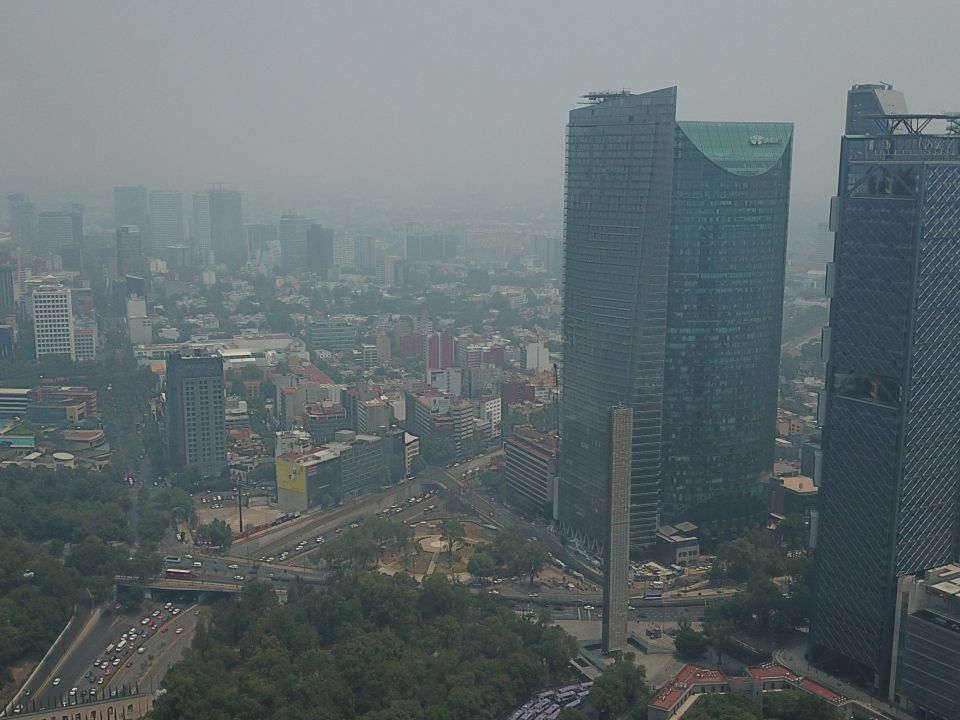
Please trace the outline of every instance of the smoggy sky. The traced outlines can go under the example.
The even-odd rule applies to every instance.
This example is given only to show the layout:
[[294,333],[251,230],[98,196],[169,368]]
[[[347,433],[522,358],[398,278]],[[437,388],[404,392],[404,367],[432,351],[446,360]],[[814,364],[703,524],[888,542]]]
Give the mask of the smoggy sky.
[[691,2],[516,0],[251,1],[189,0],[3,0],[0,9],[0,192],[27,191],[44,206],[72,199],[110,203],[110,187],[124,183],[195,191],[219,180],[259,198],[259,206],[277,211],[336,197],[389,199],[426,206],[454,205],[481,197],[500,203],[554,208],[559,222],[563,187],[564,136],[567,113],[586,91],[626,87],[637,92],[678,84],[680,119],[788,121],[795,122],[793,213],[814,222],[825,218],[827,198],[833,193],[846,90],[855,82],[887,81],[905,92],[911,111],[960,110],[955,50],[960,18],[960,1],[822,0],[769,1],[721,0]]

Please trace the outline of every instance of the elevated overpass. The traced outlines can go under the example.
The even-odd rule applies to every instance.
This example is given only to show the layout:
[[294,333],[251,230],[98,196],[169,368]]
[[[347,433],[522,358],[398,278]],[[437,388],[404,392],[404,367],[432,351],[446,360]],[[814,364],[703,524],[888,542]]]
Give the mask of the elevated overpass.
[[193,580],[182,580],[160,577],[149,579],[142,579],[138,577],[126,576],[115,576],[114,581],[117,586],[140,586],[146,591],[192,592],[207,593],[235,594],[240,592],[243,586],[243,582],[232,582],[234,583]]

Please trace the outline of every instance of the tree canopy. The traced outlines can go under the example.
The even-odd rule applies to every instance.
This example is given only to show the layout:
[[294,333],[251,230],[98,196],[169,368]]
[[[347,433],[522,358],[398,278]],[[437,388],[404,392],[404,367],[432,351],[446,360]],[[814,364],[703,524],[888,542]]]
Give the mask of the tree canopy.
[[[141,491],[141,507],[137,529],[129,521],[128,485],[116,471],[93,472],[80,470],[11,467],[0,469],[0,667],[16,662],[29,654],[44,651],[62,629],[72,611],[80,589],[87,587],[99,600],[109,596],[113,588],[113,576],[118,574],[142,577],[155,575],[160,566],[154,543],[168,523],[168,514],[155,510],[147,490]],[[141,548],[131,555],[122,544],[140,539]],[[160,521],[155,523],[155,513],[159,513]]]
[[304,588],[290,594],[287,605],[278,606],[266,584],[249,583],[238,603],[222,603],[186,658],[172,669],[164,682],[169,692],[158,699],[153,712],[157,720],[281,720],[401,720],[485,720],[505,714],[547,683],[565,681],[566,664],[577,648],[561,629],[525,621],[512,612],[504,600],[486,595],[476,596],[438,576],[430,576],[421,590],[409,577],[351,572],[337,575],[322,592]]

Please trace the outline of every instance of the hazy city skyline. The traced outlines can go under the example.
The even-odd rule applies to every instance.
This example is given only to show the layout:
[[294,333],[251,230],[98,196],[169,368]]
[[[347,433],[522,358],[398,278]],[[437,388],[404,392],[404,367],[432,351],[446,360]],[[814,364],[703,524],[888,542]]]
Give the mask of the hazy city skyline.
[[[90,2],[11,2],[0,8],[0,89],[9,102],[0,122],[5,149],[1,192],[27,191],[44,209],[67,200],[108,202],[113,185],[141,185],[192,192],[219,181],[246,194],[245,220],[293,206],[306,211],[334,198],[387,199],[403,204],[505,206],[545,209],[560,225],[563,188],[563,146],[567,112],[583,92],[624,86],[638,93],[674,85],[682,87],[678,115],[708,119],[796,122],[796,147],[792,205],[794,220],[807,225],[825,219],[827,198],[835,192],[835,140],[843,126],[843,96],[850,84],[882,80],[911,89],[911,110],[942,111],[952,67],[943,53],[960,8],[937,1],[939,22],[929,23],[930,14],[899,14],[893,24],[882,9],[895,3],[777,3],[729,2],[714,6],[657,7],[617,2],[598,6],[558,2],[447,4],[432,2],[326,5],[291,1],[278,6],[247,2]],[[850,46],[853,39],[867,47],[916,47],[911,53],[862,52]]]

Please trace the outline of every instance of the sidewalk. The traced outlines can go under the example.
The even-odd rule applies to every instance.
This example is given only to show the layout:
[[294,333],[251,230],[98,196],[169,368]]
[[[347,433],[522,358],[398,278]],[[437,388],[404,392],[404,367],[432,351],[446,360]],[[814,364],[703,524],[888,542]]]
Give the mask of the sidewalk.
[[774,659],[780,664],[792,669],[799,675],[811,678],[870,708],[899,720],[916,720],[913,716],[906,711],[855,686],[834,677],[811,665],[805,657],[806,647],[806,642],[802,641],[774,651]]

